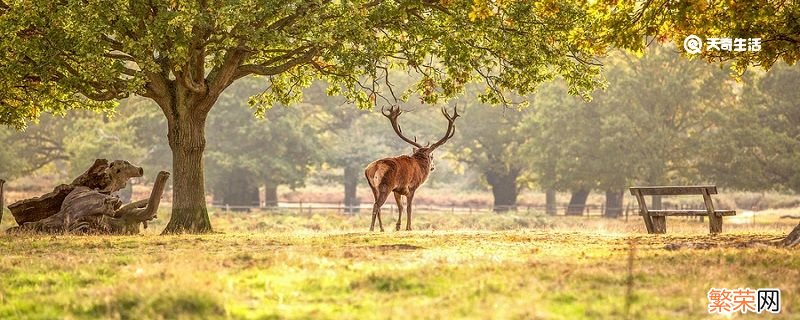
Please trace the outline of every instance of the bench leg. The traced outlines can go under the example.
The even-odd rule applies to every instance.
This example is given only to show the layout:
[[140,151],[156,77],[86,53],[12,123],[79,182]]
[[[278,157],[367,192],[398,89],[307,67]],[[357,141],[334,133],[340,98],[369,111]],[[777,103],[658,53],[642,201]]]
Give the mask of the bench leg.
[[714,214],[713,214],[709,216],[709,221],[710,233],[713,234],[722,233],[723,218]]
[[[648,234],[652,234],[653,232],[652,227],[651,229],[652,223],[652,217],[644,216],[642,216],[643,219],[645,223],[646,230]],[[651,220],[648,220],[649,219]]]
[[665,234],[666,232],[666,217],[664,216],[652,216],[653,228],[653,233],[656,234]]

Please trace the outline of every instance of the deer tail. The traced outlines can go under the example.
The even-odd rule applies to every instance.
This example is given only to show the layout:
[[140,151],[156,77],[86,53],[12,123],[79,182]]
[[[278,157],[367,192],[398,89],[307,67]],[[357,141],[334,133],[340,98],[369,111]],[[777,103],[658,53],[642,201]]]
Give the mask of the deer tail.
[[376,191],[380,185],[383,178],[388,169],[388,165],[377,162],[373,162],[366,168],[365,172],[365,176],[367,179],[368,183],[373,191]]

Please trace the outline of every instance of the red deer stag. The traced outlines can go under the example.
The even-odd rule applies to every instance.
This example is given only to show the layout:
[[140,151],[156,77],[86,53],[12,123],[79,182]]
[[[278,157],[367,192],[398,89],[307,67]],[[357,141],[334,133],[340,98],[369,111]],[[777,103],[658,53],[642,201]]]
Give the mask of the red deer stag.
[[380,211],[390,192],[394,194],[399,213],[395,230],[400,230],[403,207],[401,201],[402,195],[407,197],[407,219],[406,230],[411,230],[412,201],[417,188],[425,182],[430,172],[434,170],[432,152],[454,136],[455,130],[454,122],[459,115],[456,107],[452,116],[442,107],[442,113],[449,123],[445,136],[435,143],[424,146],[404,136],[397,122],[398,116],[402,113],[399,107],[393,105],[387,113],[383,108],[381,113],[389,119],[396,134],[404,141],[414,146],[413,154],[380,159],[369,164],[364,172],[367,179],[375,200],[372,213],[372,219],[370,231],[374,231],[376,216],[379,223],[380,231],[384,231],[381,220]]

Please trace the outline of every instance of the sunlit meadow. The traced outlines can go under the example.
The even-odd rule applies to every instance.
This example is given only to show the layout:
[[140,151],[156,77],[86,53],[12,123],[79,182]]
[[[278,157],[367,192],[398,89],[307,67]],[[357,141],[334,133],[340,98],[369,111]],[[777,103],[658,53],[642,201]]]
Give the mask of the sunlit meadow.
[[[159,236],[165,216],[139,236],[0,236],[0,318],[47,319],[57,318],[156,319],[238,319],[465,318],[574,319],[578,318],[641,319],[707,318],[706,294],[710,287],[777,287],[783,290],[783,315],[774,318],[796,318],[800,272],[800,252],[769,245],[790,230],[797,220],[780,219],[781,212],[766,212],[727,219],[723,235],[709,236],[706,223],[678,218],[668,220],[668,235],[645,235],[640,218],[611,220],[598,217],[548,217],[538,213],[476,214],[424,213],[415,218],[415,232],[394,232],[394,215],[385,216],[386,233],[366,233],[370,217],[364,213],[353,216],[322,212],[311,215],[288,212],[218,213],[211,215],[218,234],[195,236]],[[7,218],[2,229],[11,225]]]

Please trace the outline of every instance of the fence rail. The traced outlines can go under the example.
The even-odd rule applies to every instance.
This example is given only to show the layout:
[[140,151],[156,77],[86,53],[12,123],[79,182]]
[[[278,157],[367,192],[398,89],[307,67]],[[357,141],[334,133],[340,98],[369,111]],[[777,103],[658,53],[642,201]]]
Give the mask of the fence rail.
[[[548,207],[544,205],[532,205],[522,204],[511,206],[477,205],[473,206],[453,205],[420,204],[413,207],[414,212],[448,212],[466,214],[475,213],[498,212],[537,212],[551,212],[555,215],[598,216],[604,215],[609,209],[602,205],[585,205],[581,210],[565,205],[560,205]],[[373,206],[369,204],[363,204],[356,206],[346,206],[341,202],[333,203],[296,201],[298,202],[280,202],[269,207],[263,204],[246,206],[240,205],[226,205],[212,202],[211,207],[219,210],[236,212],[237,211],[263,210],[268,211],[296,211],[310,214],[315,212],[332,211],[343,214],[351,214],[363,212],[371,212]],[[638,209],[628,206],[624,208],[609,208],[619,213],[619,217],[625,216]],[[387,202],[382,208],[382,212],[397,211],[396,204]],[[580,214],[567,214],[567,211],[574,212],[580,212]]]
[[[536,205],[521,204],[514,206],[474,205],[476,206],[452,205],[438,205],[428,204],[414,205],[414,212],[450,212],[456,214],[464,214],[498,212],[542,212],[550,215],[595,217],[604,216],[611,210],[612,217],[623,218],[627,221],[633,216],[638,219],[639,208],[637,204],[628,203],[622,208],[606,208],[604,204],[598,205],[590,204],[584,205],[582,209],[561,204],[556,206]],[[267,206],[263,203],[246,206],[239,206],[225,205],[217,203],[211,204],[211,207],[228,212],[259,210],[281,212],[297,212],[301,214],[312,214],[316,212],[334,212],[342,214],[370,213],[373,207],[368,204],[362,204],[358,206],[346,206],[341,202],[318,202],[288,201],[275,203],[271,206]],[[703,209],[705,205],[699,204],[695,205],[679,204],[662,204],[662,209]],[[382,212],[393,212],[397,210],[396,204],[387,202],[382,208]],[[683,219],[704,221],[704,217],[680,217]],[[567,212],[580,212],[580,214],[568,214]]]

